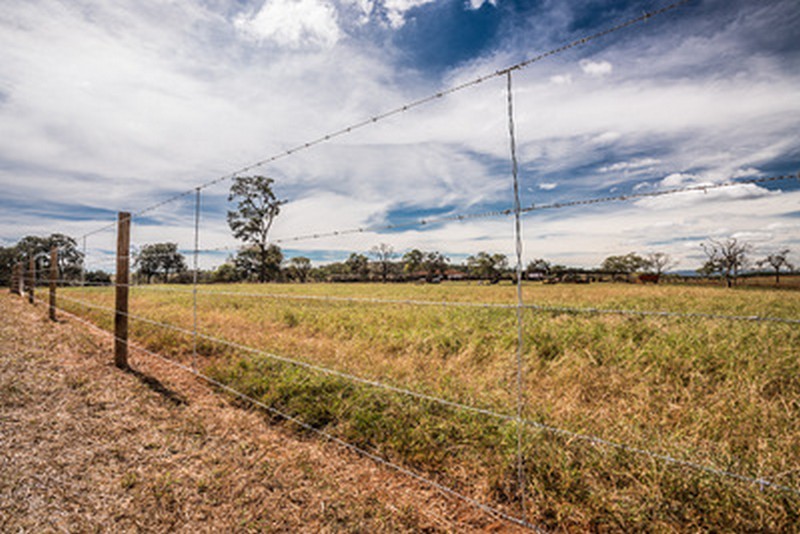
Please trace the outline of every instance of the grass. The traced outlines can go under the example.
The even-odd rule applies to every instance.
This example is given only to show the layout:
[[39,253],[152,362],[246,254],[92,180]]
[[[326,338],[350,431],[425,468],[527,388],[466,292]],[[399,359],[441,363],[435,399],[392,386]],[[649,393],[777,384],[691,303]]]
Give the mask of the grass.
[[[800,329],[791,324],[703,319],[580,314],[526,310],[523,316],[524,418],[719,469],[800,489]],[[221,291],[233,294],[198,296],[199,331],[271,353],[442,398],[507,414],[516,414],[516,311],[512,309],[436,306],[251,297],[245,293],[514,304],[515,287],[460,284],[422,285],[311,285],[201,286],[200,291]],[[519,507],[516,460],[517,424],[459,410],[282,363],[262,354],[238,351],[201,339],[197,349],[209,374],[313,426],[424,472],[473,496],[516,511]],[[673,466],[627,450],[603,447],[572,437],[527,427],[523,435],[525,476],[531,519],[545,526],[570,528],[790,530],[800,515],[800,500],[795,493],[768,490],[689,468]],[[646,310],[800,318],[800,293],[767,289],[607,284],[580,286],[525,285],[524,302],[543,306]],[[192,329],[191,295],[184,286],[133,289],[130,313]],[[192,351],[192,336],[133,320],[132,335],[153,350],[184,360]],[[112,307],[114,294],[107,289],[69,289],[65,295]],[[111,315],[66,301],[61,304],[110,329]]]

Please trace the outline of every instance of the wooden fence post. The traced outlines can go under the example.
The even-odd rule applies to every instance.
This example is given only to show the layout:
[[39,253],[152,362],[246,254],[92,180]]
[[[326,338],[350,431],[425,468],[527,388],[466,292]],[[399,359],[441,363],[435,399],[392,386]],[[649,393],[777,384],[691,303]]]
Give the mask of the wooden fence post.
[[14,291],[16,295],[21,296],[23,295],[24,274],[23,265],[21,261],[16,264],[16,277]]
[[18,283],[17,279],[18,275],[18,264],[14,264],[12,271],[11,278],[9,286],[9,290],[11,294],[15,294],[18,288]]
[[35,258],[32,253],[29,260],[28,285],[28,299],[30,304],[35,304],[35,299],[36,267]]
[[56,321],[56,291],[58,275],[58,250],[55,246],[51,248],[50,259],[50,276],[49,299],[49,316],[52,321]]
[[20,261],[18,265],[19,265],[19,277],[18,281],[17,294],[21,297],[23,297],[25,293],[26,275],[24,262]]
[[129,272],[130,236],[130,213],[120,212],[118,216],[117,249],[116,276],[115,339],[115,365],[122,369],[128,369],[127,357],[128,353],[128,306]]

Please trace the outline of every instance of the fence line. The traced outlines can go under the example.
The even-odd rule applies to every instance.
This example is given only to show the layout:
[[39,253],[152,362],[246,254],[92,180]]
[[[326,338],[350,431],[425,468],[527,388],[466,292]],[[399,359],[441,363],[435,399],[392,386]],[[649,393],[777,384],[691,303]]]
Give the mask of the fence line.
[[[206,291],[198,290],[196,295],[219,296],[229,296],[283,300],[299,300],[361,304],[377,304],[456,308],[476,308],[506,310],[513,310],[517,308],[517,304],[508,304],[489,302],[455,301],[430,301],[410,299],[387,299],[367,297],[341,297],[326,295],[305,295],[219,291]],[[556,306],[533,304],[522,304],[522,309],[545,312],[569,314],[611,315],[720,320],[736,322],[759,322],[793,324],[800,324],[800,319],[771,316],[747,315],[732,315],[697,312],[688,312],[581,307]],[[164,287],[144,284],[140,285],[133,284],[128,286],[140,290],[182,293],[194,293],[193,290],[174,287]],[[94,287],[114,287],[109,284],[96,283]]]
[[450,487],[442,484],[356,445],[306,423],[297,417],[283,412],[229,386],[191,367],[182,364],[127,340],[118,338],[113,334],[66,310],[58,308],[64,313],[76,320],[112,338],[114,342],[122,341],[130,344],[131,348],[142,353],[160,360],[195,376],[278,417],[295,424],[357,454],[412,478],[429,486],[443,493],[456,498],[489,514],[537,532],[545,532],[543,529],[521,518],[516,517],[461,493]]
[[[800,495],[800,489],[779,484],[767,478],[752,477],[637,447],[571,431],[523,418],[525,403],[523,365],[524,343],[524,311],[556,313],[676,318],[697,318],[719,320],[800,324],[800,319],[689,312],[650,311],[551,306],[524,303],[522,286],[522,216],[541,210],[549,210],[670,195],[800,178],[800,173],[710,184],[699,184],[669,189],[521,207],[518,177],[512,83],[513,73],[530,65],[687,4],[691,0],[680,0],[668,5],[494,72],[452,87],[288,149],[134,212],[118,214],[118,220],[82,236],[85,259],[88,237],[142,217],[164,206],[194,194],[194,225],[193,272],[191,290],[154,287],[127,283],[127,261],[136,255],[136,248],[118,238],[116,260],[119,272],[125,275],[116,281],[117,307],[111,308],[61,295],[61,299],[114,314],[116,331],[108,332],[73,314],[68,315],[111,336],[116,347],[128,347],[127,319],[131,319],[192,336],[191,367],[134,344],[133,348],[141,353],[161,359],[269,412],[348,449],[460,499],[486,512],[524,527],[540,530],[537,526],[527,522],[527,486],[523,451],[524,427],[607,448],[619,450],[657,460],[671,466],[686,468],[768,489]],[[198,290],[198,256],[202,253],[224,252],[231,247],[200,250],[199,222],[202,190],[315,146],[463,90],[505,76],[514,201],[512,208],[475,213],[446,215],[390,224],[378,225],[278,238],[270,242],[278,244],[455,222],[513,215],[516,259],[516,304],[416,300],[208,291]],[[227,295],[239,297],[360,303],[515,310],[517,319],[516,370],[516,415],[505,414],[456,402],[279,355],[200,332],[198,328],[198,295]],[[521,508],[520,518],[480,502],[388,460],[375,453],[345,441],[199,372],[197,366],[197,349],[199,339],[262,356],[274,361],[452,408],[495,418],[516,425],[516,453],[517,493]],[[127,292],[130,287],[156,290],[192,293],[192,330],[130,313],[127,303]],[[35,300],[35,258],[30,258],[31,266],[26,276],[32,278],[28,287],[30,302]],[[85,263],[81,272],[82,287],[91,287],[85,281]],[[118,327],[122,318],[125,325],[124,331]],[[125,295],[124,305],[119,301],[121,293]],[[690,456],[689,451],[678,451],[683,455]]]
[[[758,478],[716,468],[691,461],[678,459],[670,455],[651,451],[630,445],[616,442],[595,436],[576,432],[528,419],[520,419],[518,415],[506,414],[453,401],[380,382],[359,377],[355,375],[278,355],[273,353],[206,334],[198,333],[199,338],[233,348],[266,357],[272,360],[376,388],[453,408],[494,418],[511,423],[521,421],[524,425],[537,430],[586,442],[603,447],[612,448],[643,456],[669,464],[701,471],[721,477],[743,482],[800,496],[800,489],[775,483],[765,478]],[[128,313],[129,318],[191,336],[193,331],[177,326]],[[112,308],[62,296],[61,298],[87,307],[109,312],[115,312]],[[110,333],[95,325],[99,330]]]

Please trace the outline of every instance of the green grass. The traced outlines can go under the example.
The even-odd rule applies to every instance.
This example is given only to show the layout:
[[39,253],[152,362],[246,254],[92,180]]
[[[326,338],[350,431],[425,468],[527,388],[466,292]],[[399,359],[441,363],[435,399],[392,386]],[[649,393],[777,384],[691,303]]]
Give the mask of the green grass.
[[[671,318],[524,311],[524,418],[750,477],[760,477],[800,489],[800,329],[797,325],[695,318]],[[271,353],[461,403],[509,414],[516,414],[516,311],[512,309],[423,306],[200,294],[197,301],[200,331]],[[198,348],[207,371],[220,380],[318,428],[421,471],[468,494],[515,511],[517,507],[516,424],[371,387],[202,340]],[[789,530],[799,518],[800,499],[792,493],[767,490],[689,468],[672,466],[648,457],[529,427],[524,432],[526,486],[533,521],[546,525],[572,528],[653,529],[687,528],[751,530]],[[767,289],[603,284],[583,286],[526,285],[524,302],[543,306],[607,308],[800,318],[800,293]],[[517,296],[513,286],[442,285],[313,284],[202,286],[200,291],[513,304]],[[170,286],[181,293],[139,288],[132,290],[131,313],[192,329],[191,298],[186,286]],[[184,360],[192,349],[192,337],[133,320],[132,335],[153,350]],[[69,289],[65,295],[112,307],[114,294],[108,289]],[[111,315],[65,301],[61,304],[110,329]]]

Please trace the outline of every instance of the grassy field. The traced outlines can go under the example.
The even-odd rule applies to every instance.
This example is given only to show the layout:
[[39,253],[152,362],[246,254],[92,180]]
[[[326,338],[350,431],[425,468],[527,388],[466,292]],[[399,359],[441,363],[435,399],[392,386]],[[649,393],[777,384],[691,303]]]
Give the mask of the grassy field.
[[[800,329],[797,324],[737,321],[692,317],[651,317],[528,310],[523,313],[523,417],[530,421],[623,444],[631,449],[608,447],[529,424],[523,435],[526,492],[530,519],[543,526],[573,529],[680,529],[792,530],[800,519],[800,496],[789,491],[767,489],[701,470],[678,466],[632,451],[638,449],[794,488],[800,488]],[[202,285],[198,297],[198,329],[205,334],[289,358],[449,400],[512,415],[517,410],[517,321],[515,309],[316,299],[303,297],[383,299],[461,303],[514,304],[515,287],[447,283],[439,285]],[[198,347],[202,367],[219,379],[315,426],[425,473],[464,492],[514,513],[520,509],[516,468],[517,423],[416,399],[275,360],[264,354],[235,349],[201,338]],[[767,289],[609,284],[571,286],[530,284],[523,289],[527,305],[800,318],[800,293]],[[190,329],[193,325],[191,288],[182,286],[133,287],[130,313]],[[187,362],[192,353],[192,336],[133,320],[133,337],[152,349]],[[64,296],[111,307],[114,292],[107,288],[63,290]],[[111,313],[63,300],[61,305],[110,329]]]

